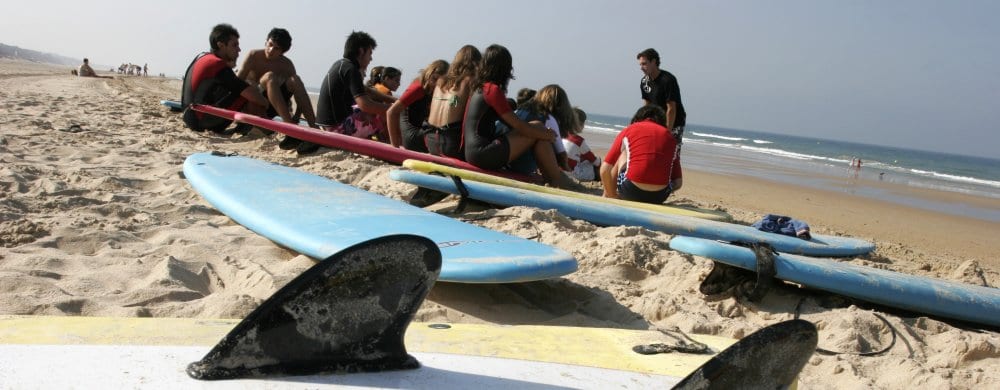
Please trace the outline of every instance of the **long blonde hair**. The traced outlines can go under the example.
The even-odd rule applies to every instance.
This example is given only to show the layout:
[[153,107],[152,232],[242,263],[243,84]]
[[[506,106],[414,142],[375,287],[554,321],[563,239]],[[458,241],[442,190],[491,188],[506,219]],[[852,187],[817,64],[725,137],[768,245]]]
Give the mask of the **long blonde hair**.
[[556,120],[560,128],[560,132],[562,136],[574,131],[579,124],[576,114],[569,100],[568,95],[559,85],[554,84],[550,84],[538,90],[534,97],[531,100],[529,104],[533,110],[540,114],[552,115]]
[[428,94],[432,94],[437,83],[430,83],[430,79],[436,75],[439,76],[444,76],[449,69],[449,63],[443,59],[439,59],[434,61],[422,70],[421,69],[419,79],[423,88]]
[[457,89],[462,80],[468,77],[473,77],[475,74],[482,56],[480,52],[475,46],[469,45],[465,45],[458,51],[441,84],[441,88],[445,91]]

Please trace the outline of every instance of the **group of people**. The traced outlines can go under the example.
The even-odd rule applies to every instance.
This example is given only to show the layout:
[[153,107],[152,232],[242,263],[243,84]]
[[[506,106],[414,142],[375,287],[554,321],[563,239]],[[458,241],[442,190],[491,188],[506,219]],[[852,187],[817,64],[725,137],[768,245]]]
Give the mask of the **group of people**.
[[[148,76],[148,64],[141,66],[133,64],[121,64],[117,70],[117,73],[125,75]],[[74,75],[84,77],[114,78],[110,76],[101,76],[97,74],[89,63],[89,58],[84,58],[82,64],[76,69],[71,72]],[[112,68],[108,71],[114,73],[116,70]]]
[[[144,76],[148,76],[148,63],[141,66],[136,64],[128,63],[123,63],[118,67],[117,72],[118,74],[127,75]],[[114,71],[114,69],[111,70]]]
[[[369,34],[357,31],[347,36],[342,57],[332,64],[322,82],[315,112],[291,60],[284,56],[292,46],[288,31],[276,27],[267,36],[264,49],[250,51],[237,73],[233,70],[240,51],[238,30],[227,24],[215,25],[209,37],[211,51],[198,55],[185,74],[181,104],[200,103],[298,124],[302,118],[312,128],[386,142],[396,147],[463,160],[487,170],[507,170],[527,174],[541,173],[550,186],[563,187],[568,173],[580,180],[601,180],[605,196],[659,204],[681,187],[680,146],[686,117],[675,76],[659,68],[659,55],[651,48],[636,56],[645,76],[640,84],[645,105],[637,111],[630,124],[617,136],[602,164],[580,135],[587,113],[572,106],[565,90],[556,84],[519,91],[517,100],[507,98],[507,85],[513,77],[513,57],[506,47],[494,43],[482,51],[469,44],[459,49],[451,63],[439,58],[424,67],[397,99],[393,94],[401,85],[402,72],[392,67],[372,67],[368,83],[363,82],[377,44]],[[191,130],[225,132],[231,121],[187,109],[184,114],[184,122]],[[278,146],[304,154],[314,152],[319,146],[287,137]]]

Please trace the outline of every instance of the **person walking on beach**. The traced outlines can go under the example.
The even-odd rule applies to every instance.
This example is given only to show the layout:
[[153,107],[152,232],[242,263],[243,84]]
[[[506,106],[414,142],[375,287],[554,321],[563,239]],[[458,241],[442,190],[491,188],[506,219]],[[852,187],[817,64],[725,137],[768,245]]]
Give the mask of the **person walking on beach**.
[[661,62],[658,52],[653,47],[640,52],[637,56],[640,68],[644,75],[640,84],[641,95],[646,105],[655,105],[664,109],[666,113],[666,119],[665,126],[671,131],[678,143],[682,143],[683,134],[686,123],[686,115],[677,79],[673,74],[660,68]]
[[[268,34],[263,49],[250,50],[237,74],[239,78],[257,86],[263,95],[267,97],[270,106],[265,115],[268,119],[279,115],[282,121],[289,123],[298,123],[300,117],[304,117],[310,127],[317,127],[315,114],[307,90],[297,73],[293,62],[285,55],[291,48],[292,39],[288,31],[282,28],[273,28]],[[300,141],[290,137],[286,136],[279,146],[283,149],[289,149],[298,145]],[[295,103],[295,112],[290,111],[293,98]]]
[[[350,34],[345,43],[343,57],[333,64],[324,78],[321,85],[318,103],[317,122],[321,129],[366,139],[384,131],[378,127],[377,116],[384,116],[390,104],[376,101],[369,97],[368,90],[363,81],[363,73],[372,60],[373,52],[377,45],[375,39],[365,32],[355,31]],[[300,154],[315,151],[318,147],[304,143],[298,150]],[[358,110],[353,109],[354,104]]]
[[182,104],[185,108],[183,119],[187,127],[195,131],[210,130],[221,134],[233,121],[189,109],[190,104],[203,104],[236,111],[241,111],[257,115],[263,115],[268,106],[268,101],[257,89],[238,77],[232,70],[241,50],[239,44],[239,32],[230,24],[220,24],[213,27],[209,37],[211,52],[199,54],[189,67],[184,78],[182,88]]
[[662,125],[666,120],[666,113],[659,105],[646,105],[638,110],[627,127],[618,134],[607,153],[599,169],[605,197],[656,204],[662,203],[670,194],[679,190],[683,184],[679,153],[679,144],[667,128]]

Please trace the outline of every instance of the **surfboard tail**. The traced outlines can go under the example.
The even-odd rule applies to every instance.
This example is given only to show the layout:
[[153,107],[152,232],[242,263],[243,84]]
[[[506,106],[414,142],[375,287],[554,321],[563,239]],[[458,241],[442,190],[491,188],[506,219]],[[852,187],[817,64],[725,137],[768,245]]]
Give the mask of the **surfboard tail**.
[[419,362],[407,353],[403,340],[406,329],[437,278],[441,268],[441,254],[436,244],[426,238],[413,235],[396,235],[377,238],[349,247],[318,263],[285,285],[235,327],[202,359],[189,365],[186,372],[193,378],[210,380],[273,376],[306,375],[327,372],[356,372],[410,369],[419,367]]

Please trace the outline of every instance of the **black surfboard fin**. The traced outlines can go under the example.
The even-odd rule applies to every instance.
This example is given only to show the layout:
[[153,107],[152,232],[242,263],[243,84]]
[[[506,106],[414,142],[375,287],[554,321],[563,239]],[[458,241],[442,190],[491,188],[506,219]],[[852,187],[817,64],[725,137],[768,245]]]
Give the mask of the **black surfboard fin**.
[[209,380],[272,376],[303,375],[331,372],[363,372],[419,368],[419,362],[407,352],[403,341],[406,329],[437,278],[441,267],[441,255],[437,245],[429,239],[413,235],[393,235],[367,241],[342,250],[305,271],[271,296],[234,328],[201,360],[188,365],[187,372],[192,378]]
[[808,321],[795,319],[772,325],[752,333],[718,354],[682,380],[673,389],[730,389],[739,388],[762,389],[783,389],[791,386],[816,349],[818,338],[816,327]]

